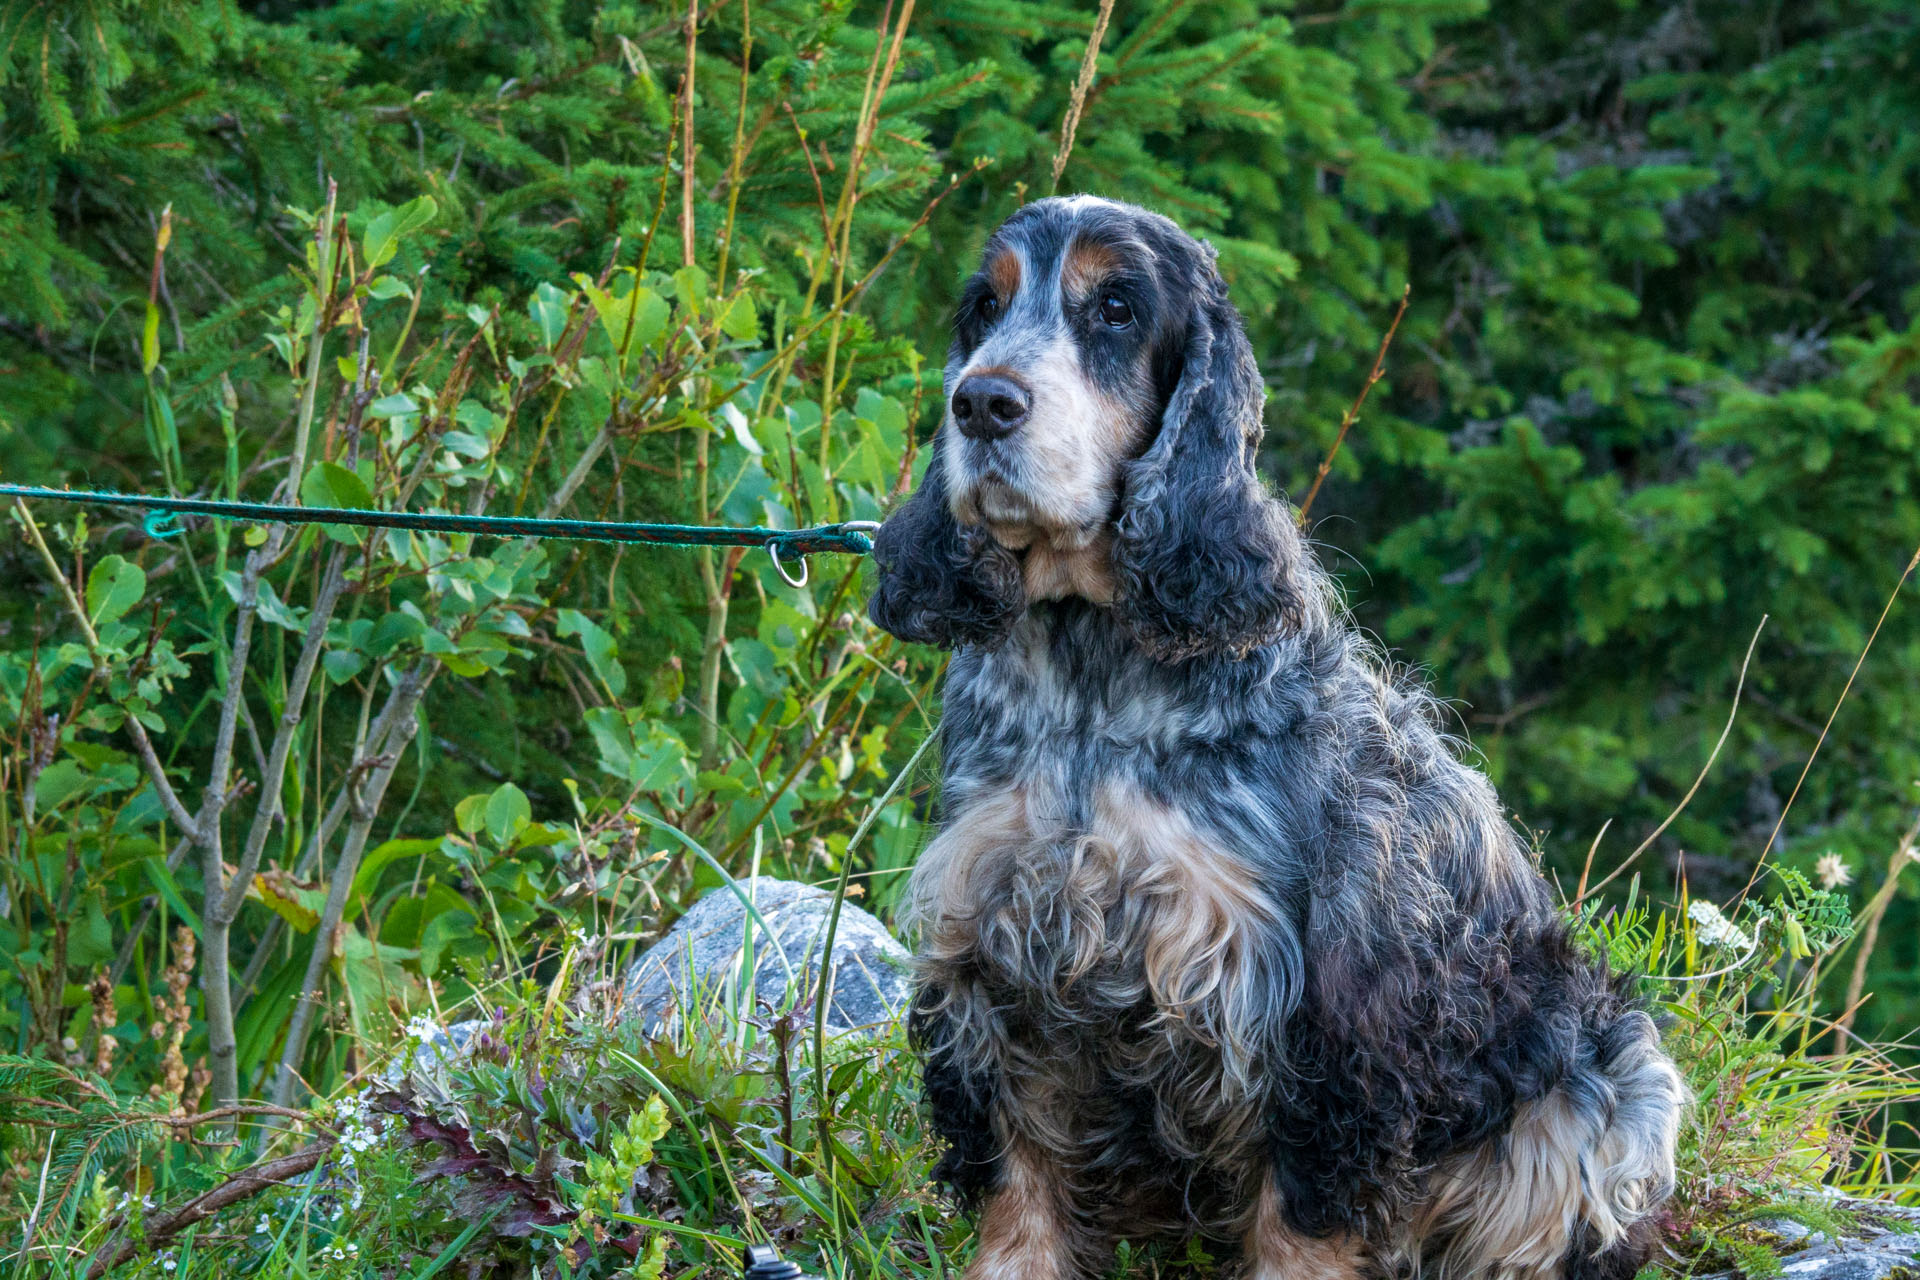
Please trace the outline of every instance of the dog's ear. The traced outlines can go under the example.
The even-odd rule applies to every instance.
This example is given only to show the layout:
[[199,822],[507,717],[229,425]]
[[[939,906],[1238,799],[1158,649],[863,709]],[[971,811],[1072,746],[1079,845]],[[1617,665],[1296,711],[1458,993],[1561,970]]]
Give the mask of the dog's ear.
[[1117,612],[1144,648],[1166,662],[1207,655],[1243,655],[1298,624],[1303,604],[1300,570],[1303,547],[1288,507],[1267,495],[1254,467],[1265,392],[1242,324],[1209,260],[1201,267],[1195,307],[1180,343],[1180,372],[1157,437],[1143,456],[1128,465],[1113,557]]
[[1013,553],[993,540],[982,527],[960,525],[950,511],[941,439],[937,435],[921,486],[908,502],[888,518],[876,536],[873,551],[879,578],[868,606],[868,616],[879,627],[904,640],[948,647],[975,645],[992,648],[1002,642],[1026,606],[1021,566]]

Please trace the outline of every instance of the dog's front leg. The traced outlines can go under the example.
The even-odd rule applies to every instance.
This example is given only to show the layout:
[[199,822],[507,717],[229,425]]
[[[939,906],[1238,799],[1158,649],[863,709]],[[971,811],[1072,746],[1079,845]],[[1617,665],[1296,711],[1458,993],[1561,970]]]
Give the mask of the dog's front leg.
[[1363,1275],[1364,1253],[1354,1238],[1341,1234],[1319,1239],[1299,1233],[1289,1224],[1285,1216],[1282,1199],[1269,1176],[1264,1183],[1246,1239],[1247,1280],[1358,1280]]
[[988,1196],[979,1222],[977,1255],[965,1274],[967,1280],[1067,1280],[1076,1275],[1073,1220],[1067,1184],[1051,1161],[1028,1141],[1016,1137],[1001,1157],[998,1187]]

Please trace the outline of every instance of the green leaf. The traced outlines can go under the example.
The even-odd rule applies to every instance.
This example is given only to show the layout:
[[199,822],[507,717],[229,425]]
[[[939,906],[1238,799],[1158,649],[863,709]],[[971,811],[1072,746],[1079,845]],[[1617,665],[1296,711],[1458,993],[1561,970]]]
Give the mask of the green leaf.
[[531,818],[530,804],[525,794],[515,784],[509,782],[503,784],[488,797],[485,809],[486,833],[498,844],[505,845],[527,827]]
[[476,794],[465,797],[455,805],[455,823],[458,830],[469,837],[476,834],[485,826],[485,811],[490,797]]
[[158,333],[160,318],[160,313],[156,305],[150,302],[147,306],[142,332],[141,347],[143,374],[151,374],[157,366],[159,357]]
[[349,908],[369,894],[377,884],[381,875],[389,865],[398,860],[420,858],[439,849],[441,842],[438,837],[426,838],[411,838],[390,840],[367,852],[355,876],[349,900]]
[[256,873],[248,887],[246,896],[265,905],[283,919],[297,932],[303,934],[311,932],[318,924],[326,894],[316,886],[300,884],[290,873],[282,871]]
[[529,300],[528,309],[545,347],[551,350],[565,331],[569,309],[569,296],[551,283],[543,282],[538,285],[533,298]]
[[411,397],[404,393],[394,393],[373,401],[367,408],[367,416],[375,418],[389,418],[413,414],[419,412],[419,406]]
[[329,649],[322,656],[322,667],[329,681],[335,685],[345,684],[365,667],[365,658],[361,653],[351,650]]
[[366,268],[377,269],[393,258],[402,238],[430,221],[438,210],[432,197],[422,196],[404,205],[376,216],[368,224],[362,241]]
[[96,563],[88,577],[85,600],[90,622],[96,629],[122,617],[142,599],[146,585],[146,576],[140,567],[115,554],[105,557]]
[[331,462],[319,461],[310,467],[301,485],[301,501],[306,506],[357,509],[372,509],[376,505],[365,482],[355,472]]
[[53,811],[69,800],[92,791],[97,780],[78,760],[62,759],[45,768],[35,780],[33,791],[36,808],[44,813]]
[[743,342],[750,342],[758,336],[759,326],[757,310],[751,298],[742,292],[728,307],[721,321],[721,329],[729,336]]
[[659,295],[639,284],[629,268],[628,277],[633,283],[625,295],[617,297],[599,287],[583,273],[573,278],[593,305],[616,354],[623,358],[633,351],[644,349],[660,335],[670,313],[669,305]]
[[579,635],[588,664],[616,700],[623,695],[627,684],[625,670],[618,660],[618,648],[614,636],[576,610],[564,609],[557,614],[558,634],[562,637]]
[[166,901],[170,910],[185,922],[196,936],[202,935],[202,924],[198,916],[185,900],[163,857],[153,856],[142,860],[141,869],[158,894]]

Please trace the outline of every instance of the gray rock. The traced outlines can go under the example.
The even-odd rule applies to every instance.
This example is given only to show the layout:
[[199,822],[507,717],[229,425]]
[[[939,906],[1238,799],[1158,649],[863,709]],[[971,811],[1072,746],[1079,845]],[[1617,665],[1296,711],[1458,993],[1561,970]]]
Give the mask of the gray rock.
[[[1751,1229],[1781,1251],[1780,1263],[1785,1280],[1893,1280],[1912,1275],[1920,1264],[1920,1210],[1878,1201],[1865,1201],[1835,1196],[1831,1203],[1859,1219],[1859,1230],[1834,1238],[1788,1219],[1762,1219],[1749,1224]],[[1736,1280],[1737,1272],[1722,1272],[1698,1280]]]
[[[809,1020],[833,895],[804,884],[765,876],[738,881],[741,891],[753,901],[761,921],[752,920],[738,894],[726,886],[710,891],[661,939],[636,960],[624,979],[627,1016],[642,1018],[653,1032],[690,1017],[705,1018],[722,1012],[749,1019],[796,1009]],[[827,1020],[829,1033],[856,1030],[884,1034],[905,1014],[910,998],[909,953],[875,917],[849,902],[843,904],[834,943],[832,995]],[[752,934],[752,985],[749,992],[746,938]],[[762,921],[778,938],[767,937]]]
[[411,1028],[406,1040],[382,1073],[382,1082],[389,1087],[396,1087],[410,1078],[443,1080],[448,1066],[464,1058],[478,1036],[485,1032],[491,1024],[487,1019],[468,1019],[444,1027],[428,1024],[424,1036],[414,1034]]

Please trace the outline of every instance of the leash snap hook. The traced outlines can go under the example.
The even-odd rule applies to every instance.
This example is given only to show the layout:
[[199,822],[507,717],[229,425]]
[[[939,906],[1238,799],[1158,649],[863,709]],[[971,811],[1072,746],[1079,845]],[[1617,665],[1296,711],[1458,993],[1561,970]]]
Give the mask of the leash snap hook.
[[170,512],[154,510],[147,513],[143,520],[142,527],[146,535],[155,539],[165,539],[181,536],[186,531],[179,525],[177,515]]
[[778,539],[770,539],[766,542],[765,547],[778,573],[788,585],[797,589],[806,587],[809,577],[809,567],[804,552],[798,556],[800,571],[797,579],[789,573],[781,556]]

